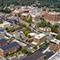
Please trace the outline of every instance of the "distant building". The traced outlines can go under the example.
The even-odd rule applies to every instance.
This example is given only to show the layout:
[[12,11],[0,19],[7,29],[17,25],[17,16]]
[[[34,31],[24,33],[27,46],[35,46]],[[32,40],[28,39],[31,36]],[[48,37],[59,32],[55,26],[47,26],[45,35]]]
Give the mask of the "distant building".
[[60,40],[54,39],[53,38],[50,42],[49,47],[50,50],[56,52],[60,49]]
[[13,42],[13,43],[8,44],[1,47],[0,48],[0,55],[4,57],[5,57],[10,54],[15,52],[20,49],[19,44],[17,42]]
[[44,34],[40,34],[35,36],[33,41],[32,44],[36,45],[44,42],[46,38],[46,35]]
[[44,60],[45,55],[43,54],[39,51],[35,52],[37,53],[34,53],[31,55],[21,60]]
[[3,38],[4,39],[0,39],[0,47],[3,46],[7,44],[7,40]]
[[52,12],[46,11],[45,14],[45,20],[53,24],[56,23],[58,23],[60,20],[60,12]]
[[46,60],[60,60],[60,50],[57,52],[49,58]]
[[33,13],[35,14],[31,14],[32,18],[32,22],[36,22],[36,21],[40,20],[40,14],[38,13]]
[[40,27],[39,30],[45,32],[51,32],[51,28],[47,27],[44,28]]
[[29,13],[22,13],[21,16],[22,18],[24,16],[28,19],[30,15]]

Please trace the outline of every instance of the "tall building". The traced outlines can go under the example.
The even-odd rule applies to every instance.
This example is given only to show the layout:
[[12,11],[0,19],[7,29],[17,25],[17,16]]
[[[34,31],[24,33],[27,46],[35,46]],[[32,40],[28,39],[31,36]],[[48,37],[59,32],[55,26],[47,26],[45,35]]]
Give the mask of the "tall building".
[[49,22],[55,24],[53,23],[58,23],[60,20],[60,12],[52,12],[46,11],[45,14],[44,19],[45,17],[45,20]]

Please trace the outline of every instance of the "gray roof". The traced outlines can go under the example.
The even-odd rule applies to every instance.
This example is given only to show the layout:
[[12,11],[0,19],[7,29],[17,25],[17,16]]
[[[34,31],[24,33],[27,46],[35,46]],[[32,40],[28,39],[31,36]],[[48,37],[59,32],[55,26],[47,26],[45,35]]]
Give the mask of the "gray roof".
[[41,57],[45,55],[41,53],[43,52],[38,51],[37,52],[21,60],[36,60]]
[[0,43],[8,42],[7,41],[7,40],[3,38],[4,39],[0,39]]
[[8,44],[1,47],[0,48],[4,51],[11,49],[17,46],[18,46],[20,45],[16,42],[15,42]]
[[49,60],[60,60],[60,50],[57,52],[48,59]]

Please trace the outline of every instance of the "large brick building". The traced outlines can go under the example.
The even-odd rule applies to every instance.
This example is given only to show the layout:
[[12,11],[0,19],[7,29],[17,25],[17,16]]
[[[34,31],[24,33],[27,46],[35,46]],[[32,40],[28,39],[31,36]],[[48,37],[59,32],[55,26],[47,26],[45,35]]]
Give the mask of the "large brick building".
[[5,39],[0,39],[0,47],[6,45],[7,44],[7,40]]
[[0,48],[0,55],[4,57],[5,57],[10,54],[15,52],[20,49],[20,47],[18,43],[17,42],[13,42],[13,43],[8,44],[1,47]]
[[60,49],[60,40],[54,39],[53,38],[50,42],[49,47],[50,50],[56,52]]
[[52,12],[46,11],[45,13],[45,17],[44,17],[46,21],[50,22],[54,24],[54,23],[58,23],[60,20],[60,12]]

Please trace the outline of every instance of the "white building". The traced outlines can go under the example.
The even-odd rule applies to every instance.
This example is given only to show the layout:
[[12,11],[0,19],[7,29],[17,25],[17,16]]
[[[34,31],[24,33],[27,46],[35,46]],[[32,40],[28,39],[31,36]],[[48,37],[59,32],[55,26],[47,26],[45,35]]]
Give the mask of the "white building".
[[0,24],[0,27],[5,28],[11,26],[11,23],[5,21],[3,24]]

